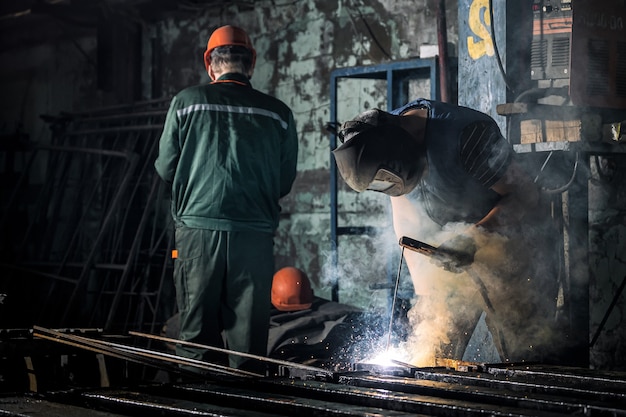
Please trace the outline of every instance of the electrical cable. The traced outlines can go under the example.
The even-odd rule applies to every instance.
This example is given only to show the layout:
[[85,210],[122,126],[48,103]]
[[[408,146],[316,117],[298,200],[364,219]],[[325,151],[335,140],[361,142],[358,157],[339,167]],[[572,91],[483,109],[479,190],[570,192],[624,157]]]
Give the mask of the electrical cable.
[[555,194],[562,193],[568,190],[573,183],[575,179],[579,162],[580,157],[579,152],[576,152],[576,157],[571,177],[570,178],[567,183],[560,187],[553,189],[547,189],[542,187],[542,191],[548,194]]
[[357,10],[361,19],[366,27],[367,30],[373,40],[378,47],[385,56],[389,59],[393,59],[390,55],[383,47],[377,38],[374,34],[371,28],[360,11],[361,10]]
[[490,33],[495,55],[500,72],[503,78],[503,80],[507,88],[513,93],[515,93],[514,89],[510,85],[508,81],[506,73],[504,69],[498,49],[495,34],[494,26],[493,5],[493,0],[489,0],[489,15],[491,24],[491,28]]
[[[365,26],[371,38],[380,50],[387,58],[391,60],[393,59],[389,53],[387,52],[373,32],[373,31],[358,7],[354,7],[359,16],[361,20]],[[349,12],[348,15],[352,21],[354,27],[354,19]]]
[[561,104],[561,106],[567,105],[565,104],[569,102],[569,86],[565,86],[561,87],[557,87],[541,88],[542,87],[531,88],[524,91],[517,96],[514,101],[515,103],[522,102],[528,102],[527,99],[530,98],[536,102],[540,99],[545,98],[551,96],[560,96],[564,100]]

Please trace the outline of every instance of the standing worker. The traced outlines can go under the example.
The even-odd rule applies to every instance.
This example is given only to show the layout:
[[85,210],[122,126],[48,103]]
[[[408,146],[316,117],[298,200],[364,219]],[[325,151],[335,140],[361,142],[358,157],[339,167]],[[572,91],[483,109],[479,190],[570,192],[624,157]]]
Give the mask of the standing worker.
[[[482,294],[482,304],[488,314],[491,329],[499,333],[497,342],[502,361],[547,360],[556,346],[556,334],[552,332],[556,314],[558,283],[557,246],[550,213],[541,210],[550,207],[543,203],[541,190],[523,168],[510,143],[503,138],[495,121],[486,114],[464,107],[423,99],[418,99],[390,112],[370,110],[343,124],[338,134],[343,143],[334,152],[339,172],[350,187],[360,192],[367,189],[382,192],[390,196],[395,230],[398,237],[405,236],[419,240],[439,235],[453,224],[463,229],[454,238],[442,239],[440,248],[463,255],[457,258],[461,263],[448,262],[439,265],[452,272],[473,272],[482,279],[479,288],[471,289],[475,298]],[[443,300],[452,316],[449,336],[452,345],[447,353],[461,360],[478,315],[467,307],[472,301],[460,293],[472,286],[471,281],[435,279],[429,284],[440,289],[451,283]],[[429,279],[423,271],[412,270],[408,264],[414,283]],[[455,295],[460,301],[459,305],[450,305]],[[480,274],[470,268],[486,267]],[[464,290],[460,282],[469,282]]]
[[[173,98],[166,119],[155,166],[160,177],[171,185],[171,212],[176,226],[175,235],[177,255],[174,272],[177,303],[180,314],[180,340],[258,355],[266,355],[272,278],[274,272],[273,237],[279,221],[279,199],[289,193],[296,176],[298,139],[292,111],[284,102],[252,88],[250,81],[254,69],[256,52],[247,33],[241,28],[228,25],[216,29],[209,38],[203,61],[212,83],[184,89]],[[177,346],[177,354],[189,358],[214,362],[224,360],[210,350]],[[229,367],[255,371],[254,362],[237,355],[229,355]]]

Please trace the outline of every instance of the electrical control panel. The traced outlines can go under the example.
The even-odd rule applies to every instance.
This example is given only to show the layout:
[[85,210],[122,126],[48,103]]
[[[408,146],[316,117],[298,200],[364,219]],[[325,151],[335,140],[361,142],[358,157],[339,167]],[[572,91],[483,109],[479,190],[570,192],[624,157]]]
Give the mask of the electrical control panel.
[[531,51],[531,79],[538,80],[566,79],[570,77],[569,71],[570,61],[570,52],[572,25],[572,0],[533,0],[532,8],[533,16],[533,31]]

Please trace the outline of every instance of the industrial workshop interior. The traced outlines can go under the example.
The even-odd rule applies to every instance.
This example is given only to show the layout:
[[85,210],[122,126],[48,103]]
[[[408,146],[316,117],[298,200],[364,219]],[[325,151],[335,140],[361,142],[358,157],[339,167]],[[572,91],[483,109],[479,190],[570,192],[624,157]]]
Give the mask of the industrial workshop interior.
[[[0,105],[0,415],[5,416],[478,416],[550,416],[555,415],[626,416],[626,0],[7,0],[0,2]],[[266,299],[270,323],[254,327],[254,336],[268,333],[268,349],[261,354],[185,339],[181,327],[196,318],[180,311],[175,276],[180,260],[173,200],[176,189],[154,169],[174,96],[191,86],[243,89],[246,81],[213,82],[208,60],[211,34],[226,26],[241,28],[250,39],[228,50],[255,50],[251,87],[283,102],[292,112],[297,136],[297,166],[290,192],[282,197],[273,242],[273,285],[282,272],[296,275],[301,292],[298,309],[283,309]],[[459,172],[450,160],[438,167],[433,154],[455,123],[457,107],[473,109],[492,119],[503,137],[495,135],[538,198],[509,200],[507,176],[486,186],[499,203],[534,208],[521,220],[512,219],[507,229],[522,234],[533,228],[535,238],[526,242],[460,220],[436,224],[422,206],[429,177]],[[427,113],[423,130],[439,128],[420,149],[427,165],[414,193],[392,195],[376,185],[400,178],[382,164],[357,191],[342,159],[360,137],[346,135],[358,115],[375,108],[388,122]],[[480,231],[469,263],[451,269],[446,243],[470,229]],[[246,370],[218,360],[190,359],[180,352],[190,346],[256,365]],[[242,260],[267,246],[253,240],[237,256]],[[411,134],[405,130],[379,138],[393,145]],[[418,99],[428,102],[405,113],[396,110]],[[405,220],[421,225],[405,233],[401,226]],[[442,123],[437,109],[453,109]],[[185,117],[186,108],[170,117]]]

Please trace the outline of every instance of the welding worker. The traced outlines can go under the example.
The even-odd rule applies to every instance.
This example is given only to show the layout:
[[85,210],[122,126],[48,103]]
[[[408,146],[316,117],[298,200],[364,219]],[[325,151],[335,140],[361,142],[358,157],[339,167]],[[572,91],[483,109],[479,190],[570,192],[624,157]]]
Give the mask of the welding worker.
[[[500,352],[503,360],[538,360],[546,358],[545,349],[555,343],[548,329],[554,321],[558,283],[555,264],[557,246],[549,214],[544,213],[543,197],[539,188],[525,170],[508,141],[504,139],[495,121],[489,116],[473,109],[425,99],[418,99],[390,112],[374,109],[366,111],[341,126],[337,133],[343,143],[333,151],[339,172],[347,184],[356,191],[374,190],[390,195],[395,232],[398,237],[405,235],[423,241],[425,236],[410,236],[423,231],[443,230],[450,225],[466,225],[453,237],[438,243],[440,249],[460,254],[454,259],[431,259],[449,271],[460,273],[483,262],[488,273],[481,275],[487,288],[487,303],[491,303],[492,323],[497,323],[501,335]],[[491,238],[504,243],[504,259],[478,259],[483,243]],[[451,333],[463,334],[450,354],[460,359],[471,330],[452,329]],[[467,317],[459,317],[457,325],[467,325]]]
[[[160,177],[171,185],[171,214],[175,223],[175,240],[177,255],[174,264],[174,278],[177,303],[180,314],[180,340],[264,356],[267,348],[270,290],[274,271],[273,236],[279,221],[279,199],[289,193],[296,176],[298,141],[293,114],[289,107],[278,99],[254,89],[250,83],[257,55],[248,34],[241,28],[228,25],[217,28],[210,36],[204,56],[204,63],[211,83],[183,89],[172,99],[160,141],[155,167]],[[177,354],[189,358],[214,362],[223,360],[210,351],[177,345]],[[249,370],[245,358],[229,354],[228,366]]]

